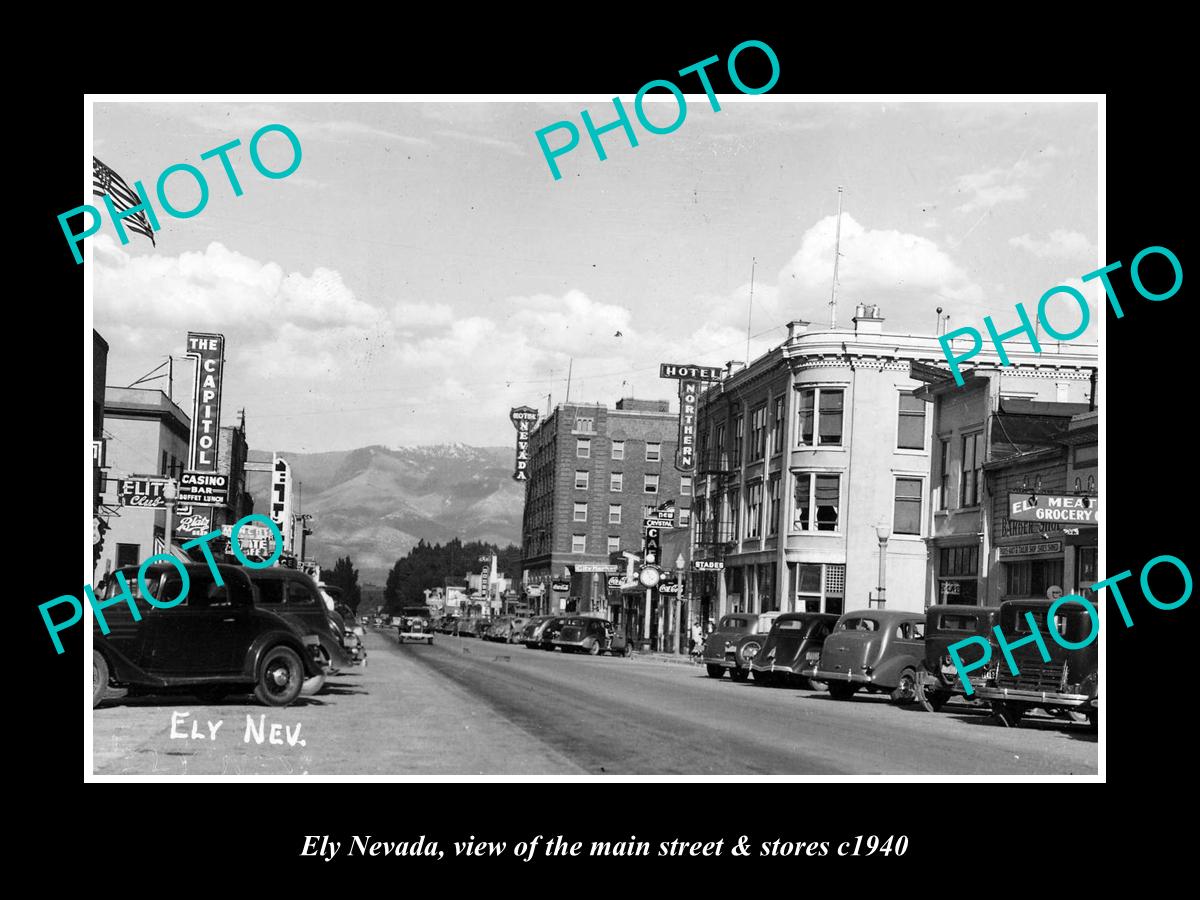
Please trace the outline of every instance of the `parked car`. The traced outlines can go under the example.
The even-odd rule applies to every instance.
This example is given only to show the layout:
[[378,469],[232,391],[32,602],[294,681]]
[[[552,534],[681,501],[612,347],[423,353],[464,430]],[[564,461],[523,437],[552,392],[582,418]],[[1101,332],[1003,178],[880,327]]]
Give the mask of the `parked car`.
[[623,634],[617,632],[612,622],[597,616],[576,616],[566,619],[556,637],[552,639],[553,646],[565,652],[578,652],[599,655],[606,653],[613,655],[631,656],[632,646]]
[[474,636],[478,638],[483,639],[490,630],[493,624],[493,620],[481,617],[475,619]]
[[762,613],[736,613],[723,616],[717,627],[706,639],[702,653],[708,676],[720,679],[728,668],[732,680],[742,681],[749,678],[753,661],[762,647],[775,621],[782,614],[778,611]]
[[459,620],[459,616],[451,614],[447,614],[442,617],[439,624],[439,630],[443,633],[449,634],[455,631]]
[[556,649],[553,643],[561,631],[567,621],[568,617],[550,617],[542,626],[537,634],[537,641],[536,646],[544,650],[552,651]]
[[[103,613],[109,632],[104,635],[97,617],[93,624],[93,708],[105,699],[109,688],[124,688],[133,693],[187,692],[210,703],[240,689],[251,690],[262,704],[286,707],[303,693],[314,693],[326,680],[317,635],[303,633],[298,626],[271,610],[255,605],[253,588],[243,567],[217,565],[223,584],[218,586],[207,564],[186,564],[189,592],[179,604],[165,609],[154,607],[141,595],[135,566],[118,570],[138,604],[139,620],[135,620],[128,603],[120,602],[106,608]],[[158,564],[146,568],[145,581],[150,594],[166,602],[182,593],[180,574],[173,564]],[[104,580],[96,594],[100,598],[116,597],[121,589],[113,573]]]
[[1047,625],[1047,616],[1052,602],[1044,600],[1010,600],[1000,604],[997,624],[1010,643],[1030,634],[1026,613],[1031,613],[1043,637],[1043,643],[1051,658],[1045,662],[1037,645],[1032,643],[1010,650],[1020,674],[1012,674],[993,635],[993,654],[979,681],[972,672],[971,681],[980,698],[991,703],[994,721],[1007,727],[1015,727],[1028,711],[1040,708],[1053,715],[1085,714],[1092,725],[1098,723],[1098,710],[1091,702],[1098,693],[1098,648],[1095,639],[1082,649],[1068,650],[1050,637],[1049,628],[1055,627],[1066,642],[1081,643],[1090,635],[1093,623],[1089,612],[1075,604],[1060,607],[1054,622]]
[[545,624],[553,617],[545,615],[540,615],[532,618],[528,621],[522,630],[520,635],[519,642],[524,643],[527,648],[534,649],[538,647],[540,642],[540,633]]
[[402,608],[401,624],[398,628],[398,641],[402,644],[408,641],[423,641],[432,646],[433,641],[433,631],[431,621],[431,610],[426,606],[422,605]]
[[896,703],[915,701],[917,673],[924,659],[924,614],[886,610],[859,610],[844,614],[824,643],[818,663],[802,670],[806,677],[826,682],[831,696],[839,700],[848,699],[861,688],[871,692],[889,692]]
[[[992,627],[997,623],[998,607],[987,607],[968,605],[934,605],[926,611],[925,642],[924,658],[917,674],[916,695],[918,701],[927,712],[938,712],[948,700],[955,696],[966,696],[953,659],[947,651],[950,645],[972,636],[980,636],[989,641],[992,637]],[[973,644],[960,650],[960,658],[965,664],[977,661],[983,651]]]
[[264,569],[254,569],[246,567],[245,571],[254,587],[254,605],[267,608],[310,629],[319,637],[322,650],[331,673],[360,664],[351,653],[347,653],[344,636],[347,630],[339,616],[328,609],[317,585],[310,576],[298,569],[275,567]]
[[477,637],[477,631],[478,617],[472,616],[460,617],[455,625],[454,634],[464,637]]
[[809,680],[800,674],[803,668],[819,660],[823,643],[837,622],[838,615],[825,613],[787,613],[777,617],[761,649],[753,658],[751,669],[755,681],[770,685],[799,682],[801,686],[811,687]]
[[513,633],[519,634],[528,620],[510,615],[504,615],[495,620],[484,636],[488,640],[500,642],[513,643]]

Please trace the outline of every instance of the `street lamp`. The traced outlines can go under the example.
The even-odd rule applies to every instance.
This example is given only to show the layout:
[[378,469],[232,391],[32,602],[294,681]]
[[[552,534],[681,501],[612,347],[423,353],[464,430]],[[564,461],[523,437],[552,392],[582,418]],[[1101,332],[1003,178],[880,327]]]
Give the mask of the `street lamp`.
[[877,592],[875,596],[869,596],[869,606],[876,602],[881,609],[885,607],[886,601],[886,547],[891,534],[890,526],[886,524],[880,524],[875,527],[877,539],[879,543],[879,567]]

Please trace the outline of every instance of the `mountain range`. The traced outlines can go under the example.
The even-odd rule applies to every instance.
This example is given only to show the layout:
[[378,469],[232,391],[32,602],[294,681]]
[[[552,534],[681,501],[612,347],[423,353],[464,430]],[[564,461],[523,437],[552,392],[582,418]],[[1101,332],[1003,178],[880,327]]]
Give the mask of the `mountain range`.
[[[431,544],[459,538],[492,542],[501,546],[520,542],[525,483],[512,480],[514,450],[510,447],[474,447],[457,444],[390,448],[376,445],[352,450],[308,454],[278,451],[291,465],[296,486],[293,496],[294,510],[312,515],[306,555],[331,568],[337,557],[349,555],[359,572],[360,583],[383,583],[392,565],[422,538]],[[247,489],[253,495],[255,512],[269,513],[270,474],[250,471],[247,475]],[[270,451],[250,451],[251,460],[271,460]]]

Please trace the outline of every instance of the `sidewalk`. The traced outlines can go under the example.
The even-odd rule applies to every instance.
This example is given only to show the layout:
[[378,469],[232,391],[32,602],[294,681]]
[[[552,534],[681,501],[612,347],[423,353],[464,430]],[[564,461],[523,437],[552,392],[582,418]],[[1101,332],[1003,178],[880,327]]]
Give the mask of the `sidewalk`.
[[674,654],[662,652],[646,652],[634,651],[631,656],[632,659],[640,661],[648,661],[687,666],[698,666],[699,662],[693,660],[686,654]]

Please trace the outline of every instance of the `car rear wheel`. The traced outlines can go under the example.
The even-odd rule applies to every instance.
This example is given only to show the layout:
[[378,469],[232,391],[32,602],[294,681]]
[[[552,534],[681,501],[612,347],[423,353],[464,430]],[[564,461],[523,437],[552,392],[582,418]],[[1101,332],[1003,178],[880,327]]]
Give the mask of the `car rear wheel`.
[[598,642],[593,642],[589,647],[587,652],[591,655],[595,656],[601,653],[600,646]]
[[299,695],[303,685],[304,669],[299,655],[287,646],[276,646],[267,652],[260,667],[259,677],[255,689],[255,694],[259,701],[268,706],[287,706],[294,702]]
[[947,692],[927,689],[919,680],[916,687],[917,700],[925,711],[938,713],[950,698],[950,694]]
[[916,690],[917,679],[915,669],[907,668],[902,671],[897,685],[890,695],[891,702],[898,704],[910,703],[917,699]]
[[776,683],[775,673],[762,671],[752,671],[752,677],[755,682],[768,686],[774,686]]
[[735,668],[730,670],[730,674],[732,679],[739,682],[748,680],[750,673],[750,669]]
[[626,643],[622,652],[622,656],[627,658],[631,656],[633,651],[632,648],[632,644]]
[[1098,728],[1098,710],[1093,708],[1087,712],[1087,720],[1090,727],[1094,729]]
[[109,668],[106,660],[100,652],[93,650],[93,709],[105,698],[109,675]]
[[721,665],[707,664],[706,669],[708,676],[710,677],[719,679],[723,677],[725,670]]
[[853,684],[833,681],[828,683],[828,689],[832,698],[836,700],[849,700],[858,690],[858,686]]
[[993,701],[991,705],[993,719],[996,724],[1005,727],[1017,727],[1024,714],[1024,710],[1016,705],[1000,701]]

